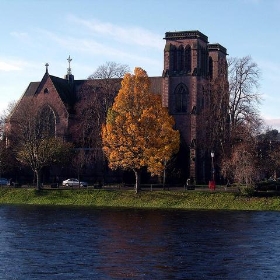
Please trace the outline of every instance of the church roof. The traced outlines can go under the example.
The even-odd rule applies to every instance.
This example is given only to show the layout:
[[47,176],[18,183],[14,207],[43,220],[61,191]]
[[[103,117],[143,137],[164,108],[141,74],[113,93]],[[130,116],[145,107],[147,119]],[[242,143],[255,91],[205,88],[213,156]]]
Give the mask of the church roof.
[[73,84],[67,80],[54,76],[51,75],[49,76],[55,87],[63,103],[68,105],[71,107],[75,104],[76,100],[73,88]]
[[26,90],[24,94],[26,96],[33,96],[37,90],[40,84],[40,82],[30,82],[30,83]]
[[[51,80],[59,96],[69,112],[71,112],[74,108],[74,106],[78,99],[81,87],[89,85],[91,87],[97,89],[102,88],[102,80],[98,79],[94,79],[76,80],[70,81],[64,78],[62,78],[50,75],[47,71],[44,76],[40,82],[30,82],[26,90],[23,95],[23,97],[31,97],[37,94],[45,87],[45,83],[49,77],[50,81]],[[162,94],[162,77],[150,77],[151,85],[151,92],[155,94]],[[120,88],[122,79],[121,78],[113,79],[117,85],[117,88]]]

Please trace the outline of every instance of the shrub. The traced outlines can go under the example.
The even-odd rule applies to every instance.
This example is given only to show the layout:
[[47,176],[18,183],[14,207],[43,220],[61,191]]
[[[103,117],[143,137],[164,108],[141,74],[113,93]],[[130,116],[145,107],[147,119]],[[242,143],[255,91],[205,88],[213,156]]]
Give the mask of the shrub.
[[253,186],[239,186],[239,190],[240,194],[244,196],[251,197],[254,195],[255,189]]

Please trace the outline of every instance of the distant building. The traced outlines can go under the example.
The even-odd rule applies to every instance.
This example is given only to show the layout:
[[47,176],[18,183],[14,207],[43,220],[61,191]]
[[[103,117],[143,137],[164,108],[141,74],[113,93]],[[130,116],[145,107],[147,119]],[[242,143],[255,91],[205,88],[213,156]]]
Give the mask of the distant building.
[[[201,133],[202,127],[205,131],[205,127],[201,125],[205,120],[202,113],[205,107],[208,106],[209,82],[215,80],[221,73],[220,66],[226,64],[227,50],[219,44],[208,44],[208,37],[198,31],[183,31],[181,32],[166,32],[165,37],[166,42],[164,50],[164,68],[161,76],[155,77],[150,77],[153,93],[162,95],[162,105],[168,108],[170,113],[175,119],[176,127],[181,133],[182,144],[184,148],[181,152],[181,162],[184,172],[180,175],[184,178],[193,178],[199,181],[207,181],[209,177],[209,166],[210,156],[197,145],[207,133]],[[104,90],[101,80],[75,80],[70,67],[70,55],[68,59],[69,65],[65,77],[61,78],[50,75],[46,63],[46,71],[41,81],[30,83],[17,105],[7,124],[7,130],[11,135],[15,135],[16,126],[13,120],[15,116],[25,105],[25,101],[29,98],[36,100],[37,111],[43,117],[47,116],[49,128],[56,137],[62,137],[67,141],[81,144],[77,128],[82,121],[82,115],[77,106],[82,99],[86,101],[96,94],[100,99]],[[111,92],[115,96],[120,88],[120,80],[115,79]]]

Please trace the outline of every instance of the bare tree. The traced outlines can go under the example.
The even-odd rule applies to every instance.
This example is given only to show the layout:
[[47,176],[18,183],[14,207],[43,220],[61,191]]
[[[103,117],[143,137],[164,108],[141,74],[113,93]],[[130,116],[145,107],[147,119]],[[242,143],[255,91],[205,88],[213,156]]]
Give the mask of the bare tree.
[[255,62],[253,62],[251,56],[247,56],[242,58],[232,58],[228,60],[229,70],[229,89],[230,95],[229,112],[230,116],[231,128],[233,129],[241,123],[255,122],[256,120],[260,119],[258,110],[258,106],[261,100],[261,96],[258,92],[260,75],[260,70]]
[[124,64],[119,64],[115,62],[106,62],[106,63],[98,67],[96,71],[88,77],[90,78],[88,79],[102,79],[102,80],[106,79],[108,80],[114,78],[122,78],[126,73],[130,72],[129,66]]
[[11,101],[8,105],[6,109],[1,113],[0,118],[0,139],[2,139],[5,132],[5,128],[6,120],[15,107],[16,105],[16,101]]
[[238,144],[233,151],[230,158],[224,160],[222,167],[222,171],[223,175],[229,179],[234,181],[240,185],[244,185],[247,187],[252,187],[255,181],[259,179],[258,165],[255,146],[248,142],[243,142]]
[[15,160],[13,152],[11,148],[9,147],[7,147],[5,139],[1,139],[0,142],[0,177],[2,177],[2,175],[6,174],[13,169],[13,168],[15,164]]
[[250,127],[247,122],[245,125],[239,125],[239,129],[238,138],[231,139],[230,146],[230,150],[228,154],[222,159],[221,165],[221,169],[222,175],[230,181],[234,181],[241,185],[245,185],[247,187],[253,186],[254,182],[259,179],[259,162],[257,144],[257,139],[254,133],[254,128]]
[[215,151],[216,157],[220,154],[222,156],[225,152],[228,141],[228,135],[229,130],[228,119],[229,93],[229,88],[227,71],[228,71],[227,63],[224,59],[219,62],[219,68],[220,70],[218,76],[214,79],[210,79],[208,84],[203,93],[204,99],[204,107],[202,111],[201,117],[203,118],[200,122],[203,128],[200,132],[205,133],[204,137],[199,138],[204,140],[201,146],[205,149],[210,149]]
[[11,148],[7,146],[5,135],[5,129],[6,121],[8,117],[15,107],[17,102],[13,101],[8,104],[8,107],[4,110],[0,116],[0,177],[12,169],[15,163],[15,159]]
[[267,129],[265,133],[260,134],[257,138],[258,142],[259,169],[261,174],[261,179],[268,178],[272,178],[276,179],[278,171],[279,171],[280,167],[280,150],[279,135],[278,130],[274,129]]
[[52,120],[52,117],[47,114],[52,114],[52,112],[45,110],[40,110],[35,98],[27,98],[21,102],[21,106],[16,107],[9,120],[12,125],[13,130],[9,132],[10,145],[13,147],[16,153],[18,161],[30,167],[33,171],[36,177],[36,181],[37,189],[40,190],[41,186],[41,176],[42,168],[55,163],[60,163],[69,160],[72,147],[71,143],[66,143],[61,139],[54,136],[54,127],[52,123],[46,120]]
[[247,186],[251,186],[258,178],[258,165],[257,136],[260,132],[262,124],[258,109],[261,100],[261,96],[258,91],[260,75],[260,70],[255,62],[253,62],[251,56],[247,56],[242,58],[231,58],[228,60],[229,70],[229,93],[230,95],[228,113],[229,113],[229,151],[222,161],[222,172],[225,177],[230,178],[241,184],[245,184]]
[[123,78],[125,74],[130,72],[129,66],[124,64],[119,64],[115,62],[107,62],[103,65],[99,66],[95,72],[93,74],[88,77],[88,79],[92,80],[96,79],[100,80],[98,81],[99,87],[103,88],[102,89],[103,95],[102,101],[103,99],[102,105],[105,112],[107,113],[108,109],[108,108],[112,106],[113,100],[120,87],[120,79],[122,79]]
[[[256,141],[255,137],[259,134],[262,123],[262,121],[259,115],[258,106],[261,100],[261,96],[258,92],[260,74],[260,70],[257,65],[250,56],[240,58],[231,58],[226,62],[220,60],[221,65],[219,67],[220,71],[215,79],[209,81],[208,87],[205,91],[204,96],[207,103],[203,111],[205,121],[201,123],[206,127],[201,130],[208,134],[202,139],[206,139],[204,142],[205,150],[212,149],[215,151],[215,159],[225,177],[234,178],[240,182],[243,181],[248,185],[256,177],[253,171],[256,166]],[[238,159],[246,158],[246,166],[240,163]],[[243,172],[246,168],[249,177],[242,177]],[[242,153],[247,150],[249,152]]]

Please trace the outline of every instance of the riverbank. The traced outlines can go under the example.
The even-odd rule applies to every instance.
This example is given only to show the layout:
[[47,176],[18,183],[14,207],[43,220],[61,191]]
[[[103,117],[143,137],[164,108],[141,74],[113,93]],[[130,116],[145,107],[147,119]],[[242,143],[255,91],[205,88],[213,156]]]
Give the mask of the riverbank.
[[0,188],[0,204],[51,205],[102,207],[148,208],[173,209],[230,210],[280,210],[280,197],[276,196],[264,197],[250,197],[242,196],[235,192],[215,191],[185,191],[181,190],[177,191],[160,190],[156,191],[143,191],[137,194],[132,190],[110,190],[82,189],[64,190],[60,189],[48,190],[43,190],[39,192],[32,188]]

